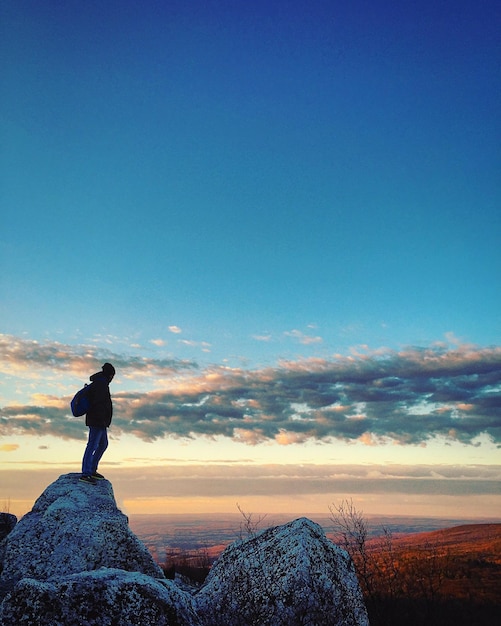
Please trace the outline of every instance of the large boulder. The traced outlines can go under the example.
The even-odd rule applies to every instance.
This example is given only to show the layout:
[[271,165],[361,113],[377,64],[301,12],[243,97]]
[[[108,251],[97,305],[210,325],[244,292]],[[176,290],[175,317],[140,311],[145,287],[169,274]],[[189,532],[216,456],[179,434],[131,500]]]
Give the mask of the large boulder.
[[243,541],[235,542],[225,550],[213,567],[201,590],[195,597],[196,609],[208,626],[369,626],[368,617],[352,562],[347,553],[328,540],[319,525],[304,517],[284,525],[270,528]]
[[111,484],[106,480],[101,480],[95,486],[79,482],[79,474],[68,474],[62,476],[47,488],[36,502],[31,512],[24,516],[2,543],[5,552],[2,573],[0,577],[0,593],[5,596],[0,607],[0,625],[55,626],[179,626],[199,626],[199,621],[194,611],[192,596],[165,578],[162,570],[154,561],[144,544],[129,530],[127,517],[117,509]]
[[194,610],[191,596],[180,589],[170,580],[157,580],[147,575],[114,569],[102,568],[98,570],[54,578],[43,582],[28,578],[20,581],[12,592],[8,594],[0,608],[0,625],[5,626],[139,626],[201,626]]
[[5,540],[5,551],[0,583],[4,588],[9,589],[22,579],[27,578],[43,581],[55,576],[64,576],[98,569],[102,567],[119,569],[146,574],[158,578],[164,578],[161,568],[156,564],[145,546],[129,528],[127,517],[117,508],[110,481],[100,480],[95,486],[79,482],[79,474],[68,474],[62,476],[48,487],[35,503],[33,509],[20,520]]

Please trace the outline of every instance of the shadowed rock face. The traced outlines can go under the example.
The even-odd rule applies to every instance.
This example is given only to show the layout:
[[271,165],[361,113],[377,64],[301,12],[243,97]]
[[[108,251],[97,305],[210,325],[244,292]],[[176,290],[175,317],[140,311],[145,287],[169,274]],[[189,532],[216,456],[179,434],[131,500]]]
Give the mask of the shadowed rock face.
[[204,585],[195,598],[197,610],[212,626],[240,626],[244,624],[283,626],[368,626],[367,614],[352,562],[347,554],[328,540],[320,526],[308,519],[302,518],[284,525],[270,528],[242,542],[236,542],[227,548],[213,567]]
[[0,542],[12,531],[15,526],[17,522],[17,517],[9,513],[5,513],[1,512],[0,515]]
[[78,473],[62,476],[45,490],[32,509],[0,543],[0,601],[0,626],[26,625],[35,626],[259,626],[368,626],[367,615],[352,564],[347,554],[329,541],[319,526],[305,518],[266,530],[243,541],[235,542],[224,551],[200,590],[193,593],[166,578],[143,544],[129,529],[127,518],[117,509],[111,484],[104,479],[94,486],[80,483]]

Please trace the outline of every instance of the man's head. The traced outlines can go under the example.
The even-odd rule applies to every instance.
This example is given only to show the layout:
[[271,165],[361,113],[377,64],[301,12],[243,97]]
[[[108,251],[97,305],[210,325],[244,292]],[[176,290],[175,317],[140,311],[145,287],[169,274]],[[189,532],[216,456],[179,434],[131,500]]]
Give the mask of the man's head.
[[113,378],[115,374],[115,369],[112,364],[111,364],[107,362],[102,366],[102,370],[110,382]]

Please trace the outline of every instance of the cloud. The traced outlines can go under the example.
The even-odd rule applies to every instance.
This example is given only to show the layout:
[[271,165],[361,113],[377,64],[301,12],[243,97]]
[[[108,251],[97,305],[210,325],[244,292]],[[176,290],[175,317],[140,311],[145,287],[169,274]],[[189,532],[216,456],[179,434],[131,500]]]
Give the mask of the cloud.
[[158,347],[162,347],[166,345],[166,341],[162,339],[158,338],[156,339],[154,339],[150,340],[150,343]]
[[171,333],[178,334],[182,333],[182,329],[179,327],[175,325],[172,325],[168,327],[168,329]]
[[[307,441],[359,441],[371,446],[390,441],[398,444],[424,445],[435,437],[474,445],[482,434],[501,445],[501,347],[483,348],[463,345],[451,350],[440,345],[426,348],[409,348],[399,352],[381,349],[373,352],[367,350],[331,359],[305,359],[281,362],[276,367],[252,370],[215,366],[199,369],[194,363],[174,360],[161,361],[111,355],[132,381],[146,373],[151,389],[136,391],[114,391],[113,396],[116,409],[113,424],[114,433],[128,432],[147,442],[163,438],[226,437],[252,445],[267,441],[290,445]],[[68,407],[69,398],[41,397],[27,406],[9,405],[0,409],[0,435],[34,433],[81,439],[84,435],[81,422],[70,419]],[[0,341],[0,367],[7,371],[9,365],[43,369],[53,364],[59,370],[80,366],[79,355],[85,348],[36,344],[17,340],[7,345]],[[92,355],[82,355],[87,372]]]
[[207,342],[203,341],[199,342],[191,340],[187,340],[181,339],[177,341],[180,342],[178,343],[191,347],[199,347],[204,352],[210,352],[211,344]]
[[[171,497],[187,498],[194,497],[233,497],[237,502],[239,498],[250,496],[298,496],[315,495],[321,501],[325,496],[325,509],[331,496],[342,494],[392,494],[410,496],[478,496],[499,497],[499,485],[501,474],[499,466],[466,466],[448,465],[444,466],[374,465],[369,466],[353,465],[292,465],[274,464],[246,465],[231,463],[207,463],[188,465],[146,465],[142,467],[109,467],[106,473],[113,483],[116,493],[125,490],[128,498]],[[9,485],[18,498],[30,496],[34,498],[58,475],[57,464],[42,465],[35,471],[19,469],[13,470],[0,470],[0,484]],[[33,494],[33,483],[37,488]]]
[[20,448],[19,444],[1,444],[0,447],[0,452],[11,452],[15,451]]
[[295,329],[295,330],[284,332],[285,336],[290,337],[297,339],[300,343],[304,345],[308,345],[318,343],[322,343],[323,339],[319,336],[315,336],[307,335],[300,331]]
[[56,372],[88,377],[90,371],[99,371],[103,363],[107,361],[112,362],[121,373],[147,374],[153,376],[162,375],[166,376],[181,371],[197,369],[197,364],[191,361],[176,359],[156,359],[118,354],[111,351],[93,346],[79,345],[70,345],[57,342],[41,342],[21,338],[10,335],[0,334],[0,372],[9,375],[28,375],[40,377],[45,371]]
[[429,494],[449,496],[470,494],[481,495],[499,495],[499,483],[501,472],[498,466],[460,466],[451,465],[439,468],[438,475],[436,466],[417,466],[395,465],[390,467],[378,465],[368,467],[356,465],[257,465],[245,466],[226,464],[124,468],[117,471],[127,483],[128,495],[142,497],[152,496],[193,497],[204,496],[208,497],[229,496],[238,497],[254,495],[272,496],[291,495],[329,495],[334,493],[373,494],[383,494],[388,493],[412,495]]

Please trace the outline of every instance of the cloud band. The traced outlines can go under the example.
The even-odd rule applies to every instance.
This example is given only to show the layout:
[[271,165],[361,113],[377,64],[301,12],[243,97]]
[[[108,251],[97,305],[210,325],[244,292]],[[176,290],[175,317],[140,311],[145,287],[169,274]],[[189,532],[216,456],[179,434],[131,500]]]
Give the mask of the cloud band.
[[[108,353],[102,355],[131,380],[148,372],[155,390],[114,392],[115,412],[113,427],[116,433],[127,432],[147,441],[168,437],[222,436],[250,444],[272,441],[285,445],[309,440],[326,441],[334,439],[349,441],[360,440],[368,444],[391,440],[401,444],[422,444],[436,436],[472,445],[481,434],[501,445],[501,347],[485,348],[464,345],[453,350],[436,346],[427,348],[410,348],[399,352],[388,350],[331,359],[309,359],[280,363],[277,367],[254,370],[233,369],[216,366],[201,369],[195,363],[172,360],[149,360]],[[2,336],[0,343],[0,367],[5,371],[31,372],[53,368],[57,371],[91,371],[96,355],[88,356],[88,348],[50,344],[42,345]],[[41,395],[38,402],[26,406],[6,405],[0,411],[0,436],[34,432],[72,438],[82,438],[82,425],[70,418],[68,397],[44,399]],[[170,382],[162,386],[157,382],[170,378]]]

